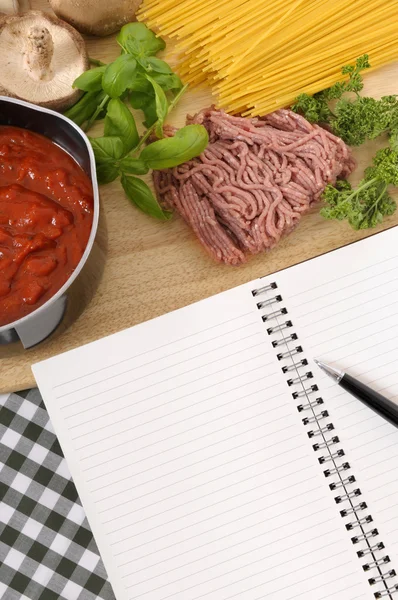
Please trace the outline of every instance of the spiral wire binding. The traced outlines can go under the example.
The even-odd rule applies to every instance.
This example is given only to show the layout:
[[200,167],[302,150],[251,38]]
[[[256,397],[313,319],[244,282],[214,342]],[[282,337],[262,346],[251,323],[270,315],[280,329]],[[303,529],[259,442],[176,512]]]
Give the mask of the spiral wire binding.
[[356,482],[355,476],[346,472],[352,469],[348,461],[339,462],[345,456],[344,449],[334,447],[340,444],[339,436],[328,437],[328,432],[335,430],[333,423],[323,421],[329,419],[329,412],[318,408],[325,403],[321,397],[311,398],[319,390],[316,384],[305,386],[306,382],[314,377],[312,371],[301,372],[302,367],[308,367],[308,359],[298,356],[304,352],[301,345],[291,345],[299,339],[295,332],[286,332],[293,327],[293,322],[288,318],[280,323],[280,318],[288,314],[287,308],[283,306],[274,311],[274,305],[283,303],[282,295],[273,291],[278,289],[276,281],[266,285],[251,291],[254,298],[271,292],[276,294],[257,303],[258,310],[271,309],[269,313],[261,316],[264,323],[273,323],[267,329],[268,336],[278,336],[270,342],[275,349],[283,346],[287,349],[277,354],[278,362],[290,361],[290,364],[282,364],[281,369],[284,374],[289,374],[287,384],[290,389],[294,400],[302,398],[306,401],[296,406],[299,413],[308,413],[302,418],[303,426],[312,426],[307,432],[309,439],[320,438],[313,445],[313,450],[322,454],[317,456],[320,464],[332,463],[323,471],[325,478],[333,477],[334,479],[329,485],[330,490],[340,492],[334,498],[336,504],[345,506],[340,512],[341,517],[351,517],[345,526],[347,530],[356,533],[351,539],[353,545],[359,544],[364,546],[356,552],[359,558],[369,557],[362,567],[365,572],[374,569],[377,574],[367,580],[370,585],[384,584],[384,589],[374,592],[375,599],[390,598],[398,592],[398,583],[391,585],[390,580],[397,576],[395,570],[382,571],[383,566],[390,563],[390,557],[382,551],[386,548],[382,542],[373,543],[373,539],[380,535],[376,527],[365,531],[366,525],[373,522],[372,515],[362,513],[369,509],[365,501],[356,502],[356,498],[360,497],[362,493],[359,487],[351,488]]

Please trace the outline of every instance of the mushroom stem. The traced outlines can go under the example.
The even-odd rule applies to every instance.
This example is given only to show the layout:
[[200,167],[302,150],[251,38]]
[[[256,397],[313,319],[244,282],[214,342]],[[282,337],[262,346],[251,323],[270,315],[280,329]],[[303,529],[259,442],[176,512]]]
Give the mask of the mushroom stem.
[[29,0],[0,0],[0,14],[4,14],[8,15],[19,14],[25,11],[29,10],[30,6]]
[[19,11],[19,4],[18,0],[1,0],[0,3],[0,13],[3,14],[17,14]]
[[31,78],[37,81],[49,80],[52,79],[51,63],[54,50],[54,46],[52,37],[49,31],[46,27],[38,27],[34,26],[29,31],[26,42],[26,49],[24,59],[24,66],[27,70]]

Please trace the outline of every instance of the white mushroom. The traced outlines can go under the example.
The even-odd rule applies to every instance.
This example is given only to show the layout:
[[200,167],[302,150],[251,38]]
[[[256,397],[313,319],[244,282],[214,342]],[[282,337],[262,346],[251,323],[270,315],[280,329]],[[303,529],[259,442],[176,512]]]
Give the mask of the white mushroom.
[[72,88],[73,81],[90,66],[83,38],[74,28],[55,17],[39,11],[30,11],[20,16],[8,16],[0,18],[0,94],[17,98],[58,110],[64,110],[76,102],[82,93]]
[[9,15],[15,14],[19,14],[26,11],[30,9],[30,4],[29,0],[0,0],[0,15],[6,14]]
[[82,33],[100,36],[105,36],[113,33],[117,31],[125,24],[134,20],[135,13],[141,3],[141,0],[48,0],[51,6],[57,16],[71,24]]

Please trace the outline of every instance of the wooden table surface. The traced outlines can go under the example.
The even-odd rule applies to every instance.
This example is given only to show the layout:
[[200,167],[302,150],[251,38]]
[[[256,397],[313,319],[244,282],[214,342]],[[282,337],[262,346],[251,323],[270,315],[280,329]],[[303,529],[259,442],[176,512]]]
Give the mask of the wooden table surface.
[[[105,215],[108,232],[108,254],[105,272],[96,295],[81,317],[61,336],[29,351],[24,351],[15,356],[0,358],[0,391],[16,391],[36,385],[31,371],[32,364],[51,356],[118,331],[250,280],[279,270],[398,224],[398,212],[377,229],[355,232],[346,224],[326,221],[319,216],[317,209],[302,219],[297,229],[287,237],[272,251],[252,258],[242,267],[232,267],[216,264],[208,257],[183,221],[177,215],[171,222],[161,223],[146,216],[130,205],[117,181],[101,188],[102,209]],[[377,97],[398,92],[398,62],[367,75],[365,93]],[[209,105],[212,101],[210,90],[194,91],[187,92],[170,121],[178,126],[184,125],[185,116]],[[105,62],[114,59],[120,52],[113,37],[87,39],[89,55]],[[357,181],[377,148],[384,144],[382,139],[362,147],[355,154],[360,164],[352,181]],[[33,0],[33,7],[48,10],[45,0]]]

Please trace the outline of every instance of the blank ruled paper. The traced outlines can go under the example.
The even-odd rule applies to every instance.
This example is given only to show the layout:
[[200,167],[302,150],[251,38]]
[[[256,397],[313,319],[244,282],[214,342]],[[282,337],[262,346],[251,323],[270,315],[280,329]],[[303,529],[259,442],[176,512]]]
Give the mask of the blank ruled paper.
[[[398,401],[398,232],[395,228],[388,231],[278,274],[279,290],[288,297],[289,313],[308,358],[319,358],[351,374],[391,399]],[[371,515],[374,521],[364,527],[365,532],[377,527],[379,534],[371,543],[384,542],[385,550],[376,554],[377,558],[387,554],[392,561],[381,569],[384,573],[393,568],[398,569],[398,510],[396,506],[398,495],[398,430],[336,385],[313,364],[310,364],[334,425],[351,466],[346,474],[353,473],[358,481],[348,489],[359,487],[362,493],[355,502],[366,501],[369,509],[357,516]],[[396,577],[390,583],[396,583]]]
[[372,597],[304,428],[261,317],[251,292],[255,283],[238,288],[34,366],[34,372],[67,459],[118,600],[259,600],[264,598],[278,600],[352,600]]

